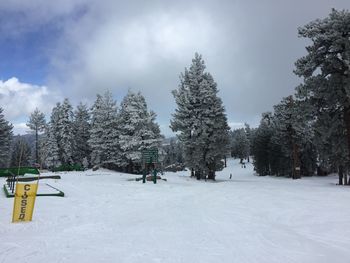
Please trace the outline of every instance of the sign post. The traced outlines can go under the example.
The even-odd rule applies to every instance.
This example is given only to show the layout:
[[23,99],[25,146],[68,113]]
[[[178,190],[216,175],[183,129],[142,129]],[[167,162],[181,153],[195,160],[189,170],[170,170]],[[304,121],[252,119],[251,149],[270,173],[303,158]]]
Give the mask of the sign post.
[[150,149],[146,149],[142,151],[142,155],[143,171],[143,183],[147,182],[146,181],[147,169],[148,171],[151,166],[153,169],[153,181],[155,185],[157,182],[157,174],[156,165],[158,162],[158,149],[156,148],[152,148]]

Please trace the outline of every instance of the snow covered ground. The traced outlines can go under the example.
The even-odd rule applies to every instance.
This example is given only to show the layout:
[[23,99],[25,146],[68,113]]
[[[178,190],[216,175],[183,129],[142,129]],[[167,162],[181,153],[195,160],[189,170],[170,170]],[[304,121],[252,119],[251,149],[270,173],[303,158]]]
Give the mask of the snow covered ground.
[[[95,171],[60,173],[62,180],[46,180],[53,186],[65,192],[65,197],[37,197],[33,222],[13,224],[11,222],[13,199],[5,198],[4,193],[0,194],[0,262],[118,262],[230,262],[285,263],[289,262],[308,263],[331,263],[350,262],[350,188],[336,186],[337,178],[333,176],[321,178],[306,178],[294,181],[290,179],[254,176],[252,167],[248,165],[246,169],[240,167],[237,160],[230,160],[228,168],[218,174],[217,182],[199,182],[188,177],[188,173],[166,173],[167,182],[160,181],[156,184],[128,181],[136,176],[105,171]],[[230,172],[234,178],[229,179]],[[2,177],[0,182],[5,183]]]

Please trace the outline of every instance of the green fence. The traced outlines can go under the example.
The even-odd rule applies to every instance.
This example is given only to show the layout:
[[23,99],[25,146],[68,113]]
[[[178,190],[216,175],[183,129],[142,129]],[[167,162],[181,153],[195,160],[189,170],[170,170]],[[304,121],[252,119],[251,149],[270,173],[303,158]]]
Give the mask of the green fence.
[[24,167],[16,168],[18,167],[13,167],[11,168],[0,168],[0,177],[7,177],[12,175],[16,175],[33,174],[38,174],[40,173],[38,169],[37,168],[29,167]]
[[81,165],[77,164],[72,164],[74,165],[62,165],[58,167],[52,169],[53,172],[71,171],[84,171],[83,167]]

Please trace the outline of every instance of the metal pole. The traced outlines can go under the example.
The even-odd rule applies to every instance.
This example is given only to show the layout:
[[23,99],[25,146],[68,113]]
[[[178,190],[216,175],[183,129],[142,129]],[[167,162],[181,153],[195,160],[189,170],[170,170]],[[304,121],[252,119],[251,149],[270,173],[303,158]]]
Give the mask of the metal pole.
[[143,176],[143,183],[146,183],[146,165],[144,162]]
[[16,181],[15,175],[13,175],[12,184],[11,190],[13,194],[14,193],[15,183],[15,179]]
[[154,184],[158,183],[157,182],[157,171],[155,167],[154,168]]

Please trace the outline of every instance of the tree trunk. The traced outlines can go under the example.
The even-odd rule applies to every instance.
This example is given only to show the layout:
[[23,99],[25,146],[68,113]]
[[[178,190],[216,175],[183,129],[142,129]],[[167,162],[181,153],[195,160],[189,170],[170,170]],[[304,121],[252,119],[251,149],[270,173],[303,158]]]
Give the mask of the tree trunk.
[[343,166],[341,165],[340,164],[338,173],[339,177],[339,185],[343,185]]
[[247,160],[248,164],[250,162],[250,158],[248,154]]
[[195,173],[196,179],[199,180],[201,179],[201,175],[200,171],[196,170]]
[[215,171],[209,171],[208,178],[209,179],[216,181],[215,180]]
[[343,179],[344,177],[343,181],[344,179],[344,185],[348,185],[348,181],[347,174],[345,171],[343,174]]
[[346,133],[348,146],[348,150],[349,160],[350,158],[350,107],[347,107],[344,111],[344,121],[346,129]]
[[38,164],[39,163],[38,152],[38,129],[36,129],[35,133],[36,131],[36,150],[35,148],[36,154],[36,163]]
[[194,177],[195,175],[194,170],[195,169],[191,168],[191,177]]
[[299,154],[299,149],[298,145],[294,142],[293,143],[293,175],[292,173],[293,179],[299,179],[301,178],[300,173],[300,167],[301,169]]
[[227,165],[227,158],[225,154],[224,159],[224,166],[226,169]]

